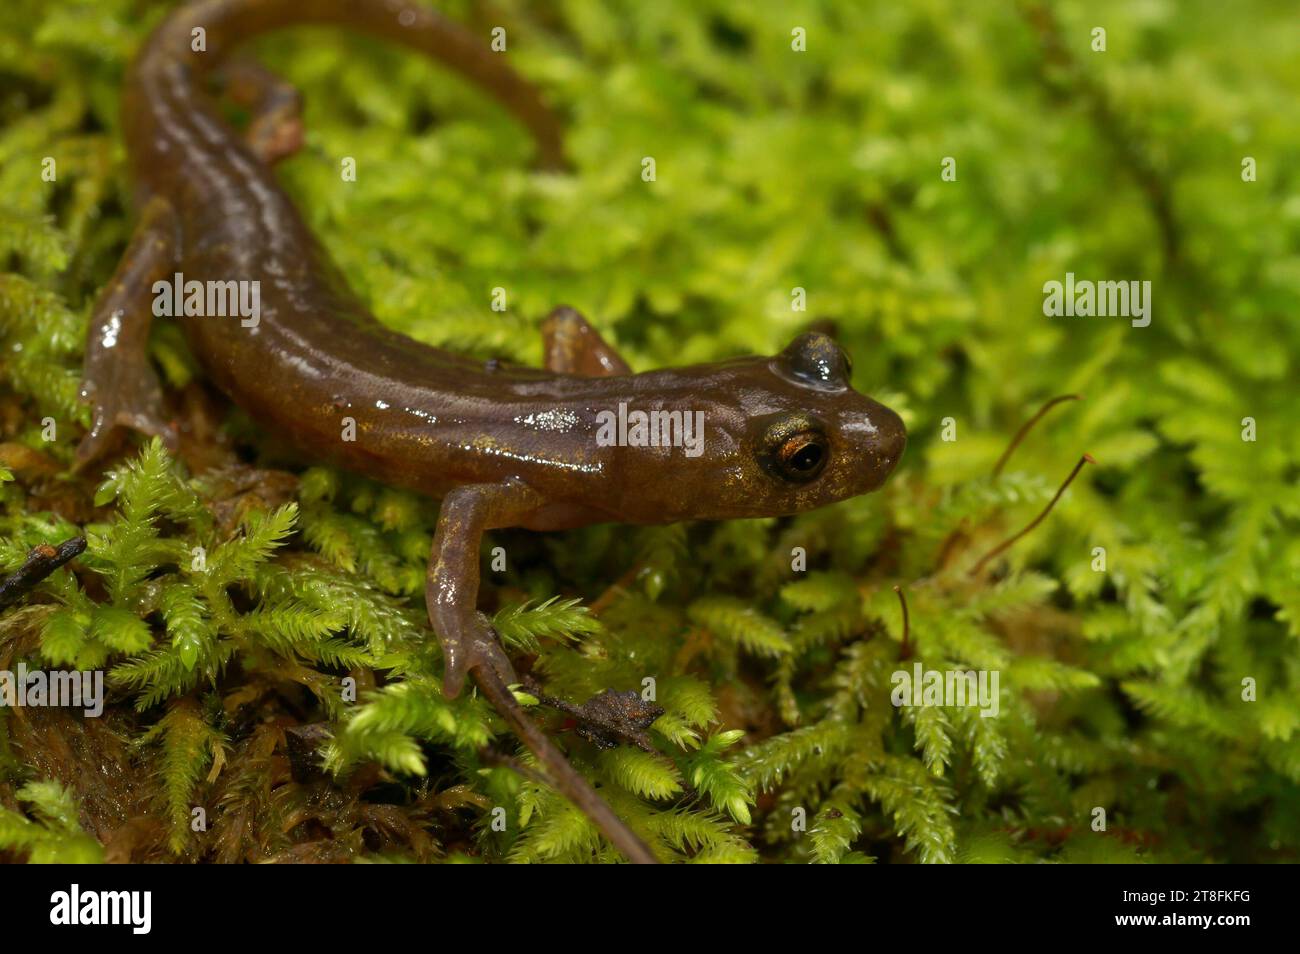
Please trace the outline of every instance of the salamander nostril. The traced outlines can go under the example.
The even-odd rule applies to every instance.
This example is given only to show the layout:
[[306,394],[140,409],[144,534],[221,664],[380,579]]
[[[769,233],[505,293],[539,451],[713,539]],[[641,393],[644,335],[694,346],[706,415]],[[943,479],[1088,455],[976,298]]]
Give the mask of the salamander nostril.
[[895,469],[905,450],[907,439],[906,430],[901,418],[894,411],[882,405],[876,404],[870,414],[870,428],[871,436],[868,443],[869,451],[875,467],[879,472],[878,476],[882,481]]
[[884,452],[892,466],[896,466],[903,454],[907,441],[906,431],[901,419],[891,412],[893,419],[888,426],[884,428]]

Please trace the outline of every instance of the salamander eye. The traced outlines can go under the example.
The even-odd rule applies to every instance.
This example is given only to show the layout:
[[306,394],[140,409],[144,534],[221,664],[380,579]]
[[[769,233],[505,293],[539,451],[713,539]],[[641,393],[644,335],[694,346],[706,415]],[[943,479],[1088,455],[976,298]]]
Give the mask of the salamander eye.
[[811,332],[796,337],[774,360],[774,366],[780,373],[804,386],[824,390],[843,390],[849,386],[851,366],[847,355],[828,335]]
[[818,432],[801,432],[786,439],[779,448],[775,456],[776,468],[785,479],[799,483],[811,481],[819,475],[824,467],[829,454],[829,450],[825,437]]

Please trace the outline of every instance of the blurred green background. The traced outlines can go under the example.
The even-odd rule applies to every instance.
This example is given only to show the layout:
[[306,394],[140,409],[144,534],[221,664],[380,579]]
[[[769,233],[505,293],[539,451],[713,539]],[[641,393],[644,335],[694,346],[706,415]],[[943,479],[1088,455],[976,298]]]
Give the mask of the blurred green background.
[[[354,287],[387,323],[429,343],[538,363],[538,320],[558,302],[576,305],[640,369],[776,350],[814,321],[830,327],[854,359],[855,386],[903,412],[911,438],[902,466],[881,498],[845,504],[843,529],[827,529],[819,570],[855,579],[865,615],[899,638],[891,585],[922,578],[974,499],[1002,509],[988,544],[1032,517],[1084,451],[1097,458],[1046,525],[1011,552],[1012,575],[1032,570],[1034,614],[1009,627],[986,602],[971,610],[1011,652],[1063,659],[1089,678],[1011,688],[1047,727],[1011,733],[1009,766],[1039,760],[1055,775],[1033,784],[1007,766],[996,783],[962,775],[959,756],[935,766],[920,736],[886,752],[916,750],[945,785],[958,830],[932,859],[996,860],[1052,856],[1060,842],[1021,836],[1033,828],[1086,829],[1088,805],[1114,805],[1141,832],[1123,850],[1166,860],[1293,860],[1300,841],[1300,390],[1296,386],[1300,348],[1300,21],[1291,2],[854,2],[458,0],[438,5],[483,35],[505,25],[510,59],[565,117],[572,175],[535,173],[526,136],[488,100],[434,64],[338,30],[306,29],[257,41],[256,53],[305,92],[307,147],[281,166],[281,178]],[[5,441],[39,446],[40,418],[85,422],[75,397],[84,314],[119,256],[131,225],[117,98],[123,66],[168,4],[121,0],[9,0],[0,11],[0,252]],[[1077,278],[1152,281],[1152,323],[1043,315],[1043,282]],[[936,657],[979,662],[947,628],[987,594],[950,588],[912,623],[932,630]],[[701,576],[799,632],[799,617],[772,579],[731,569]],[[987,477],[1013,430],[1047,398],[1066,392],[1087,400],[1053,412],[1017,453],[1002,486]],[[178,333],[160,328],[154,352],[173,387],[196,373]],[[849,775],[845,766],[805,782],[800,796],[819,805]],[[766,553],[712,537],[697,545],[742,567]],[[818,709],[820,659],[804,666],[804,718]],[[59,157],[58,185],[40,181],[41,158]],[[342,156],[357,158],[357,182],[339,182]],[[879,521],[891,525],[854,539],[855,519]],[[489,310],[493,287],[508,289],[508,312]],[[1257,701],[1241,701],[1242,678],[1257,680]],[[791,310],[793,288],[806,289],[807,311]],[[641,180],[643,157],[655,158],[656,182]],[[1093,571],[1094,547],[1106,548],[1107,572]],[[944,157],[955,158],[956,181],[940,178]],[[1256,162],[1257,181],[1242,181],[1243,158]],[[941,440],[944,418],[954,419],[957,440]],[[805,30],[806,51],[792,50],[793,29]],[[1095,27],[1106,30],[1106,51],[1093,50]],[[1256,440],[1243,440],[1243,418],[1254,419]],[[751,774],[756,793],[776,784]],[[68,440],[48,453],[66,462]]]

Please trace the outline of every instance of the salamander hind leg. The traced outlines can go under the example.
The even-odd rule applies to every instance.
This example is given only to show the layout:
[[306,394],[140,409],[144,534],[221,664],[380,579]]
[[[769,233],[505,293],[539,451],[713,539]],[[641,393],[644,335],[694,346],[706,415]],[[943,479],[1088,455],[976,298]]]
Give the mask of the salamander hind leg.
[[550,371],[589,377],[603,377],[631,374],[631,369],[627,363],[600,335],[578,311],[568,306],[560,306],[553,310],[542,325],[545,368]]
[[168,202],[156,197],[147,202],[121,262],[91,311],[83,370],[82,397],[92,405],[91,427],[78,446],[74,468],[80,470],[107,450],[122,427],[161,437],[172,448],[176,443],[174,430],[165,417],[160,384],[146,354],[153,309],[153,284],[171,273],[177,257],[176,216]]
[[226,97],[238,106],[249,111],[251,118],[244,135],[245,141],[262,162],[271,165],[300,151],[303,143],[302,98],[296,87],[256,61],[246,57],[236,57],[226,62],[217,70],[216,77]]

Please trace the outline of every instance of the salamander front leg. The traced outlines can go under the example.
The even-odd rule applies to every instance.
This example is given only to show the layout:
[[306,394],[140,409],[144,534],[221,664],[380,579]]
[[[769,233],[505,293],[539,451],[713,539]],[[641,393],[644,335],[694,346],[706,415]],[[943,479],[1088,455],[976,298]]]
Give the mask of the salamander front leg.
[[83,372],[82,397],[93,405],[91,428],[77,448],[74,469],[82,469],[106,450],[121,427],[161,436],[169,446],[175,446],[175,434],[164,415],[161,388],[147,355],[154,282],[170,275],[177,257],[176,219],[170,204],[157,196],[147,203],[121,262],[91,311]]
[[536,493],[523,484],[468,485],[452,491],[443,500],[432,549],[426,584],[426,599],[431,623],[441,642],[445,659],[444,692],[451,699],[460,694],[467,671],[487,668],[508,685],[518,681],[504,649],[476,610],[480,576],[480,543],[484,530],[512,525],[541,502]]
[[550,371],[589,377],[603,377],[631,374],[631,368],[578,311],[568,306],[560,306],[553,310],[542,325],[545,368]]
[[534,754],[554,787],[585,812],[609,840],[634,863],[657,863],[651,850],[618,816],[529,717],[508,687],[519,682],[507,655],[476,606],[479,583],[479,553],[482,534],[486,529],[514,525],[543,502],[538,494],[523,484],[471,485],[458,488],[444,498],[430,558],[426,592],[430,620],[441,641],[445,658],[444,694],[451,699],[459,695],[467,672],[472,672],[479,687],[514,732]]

